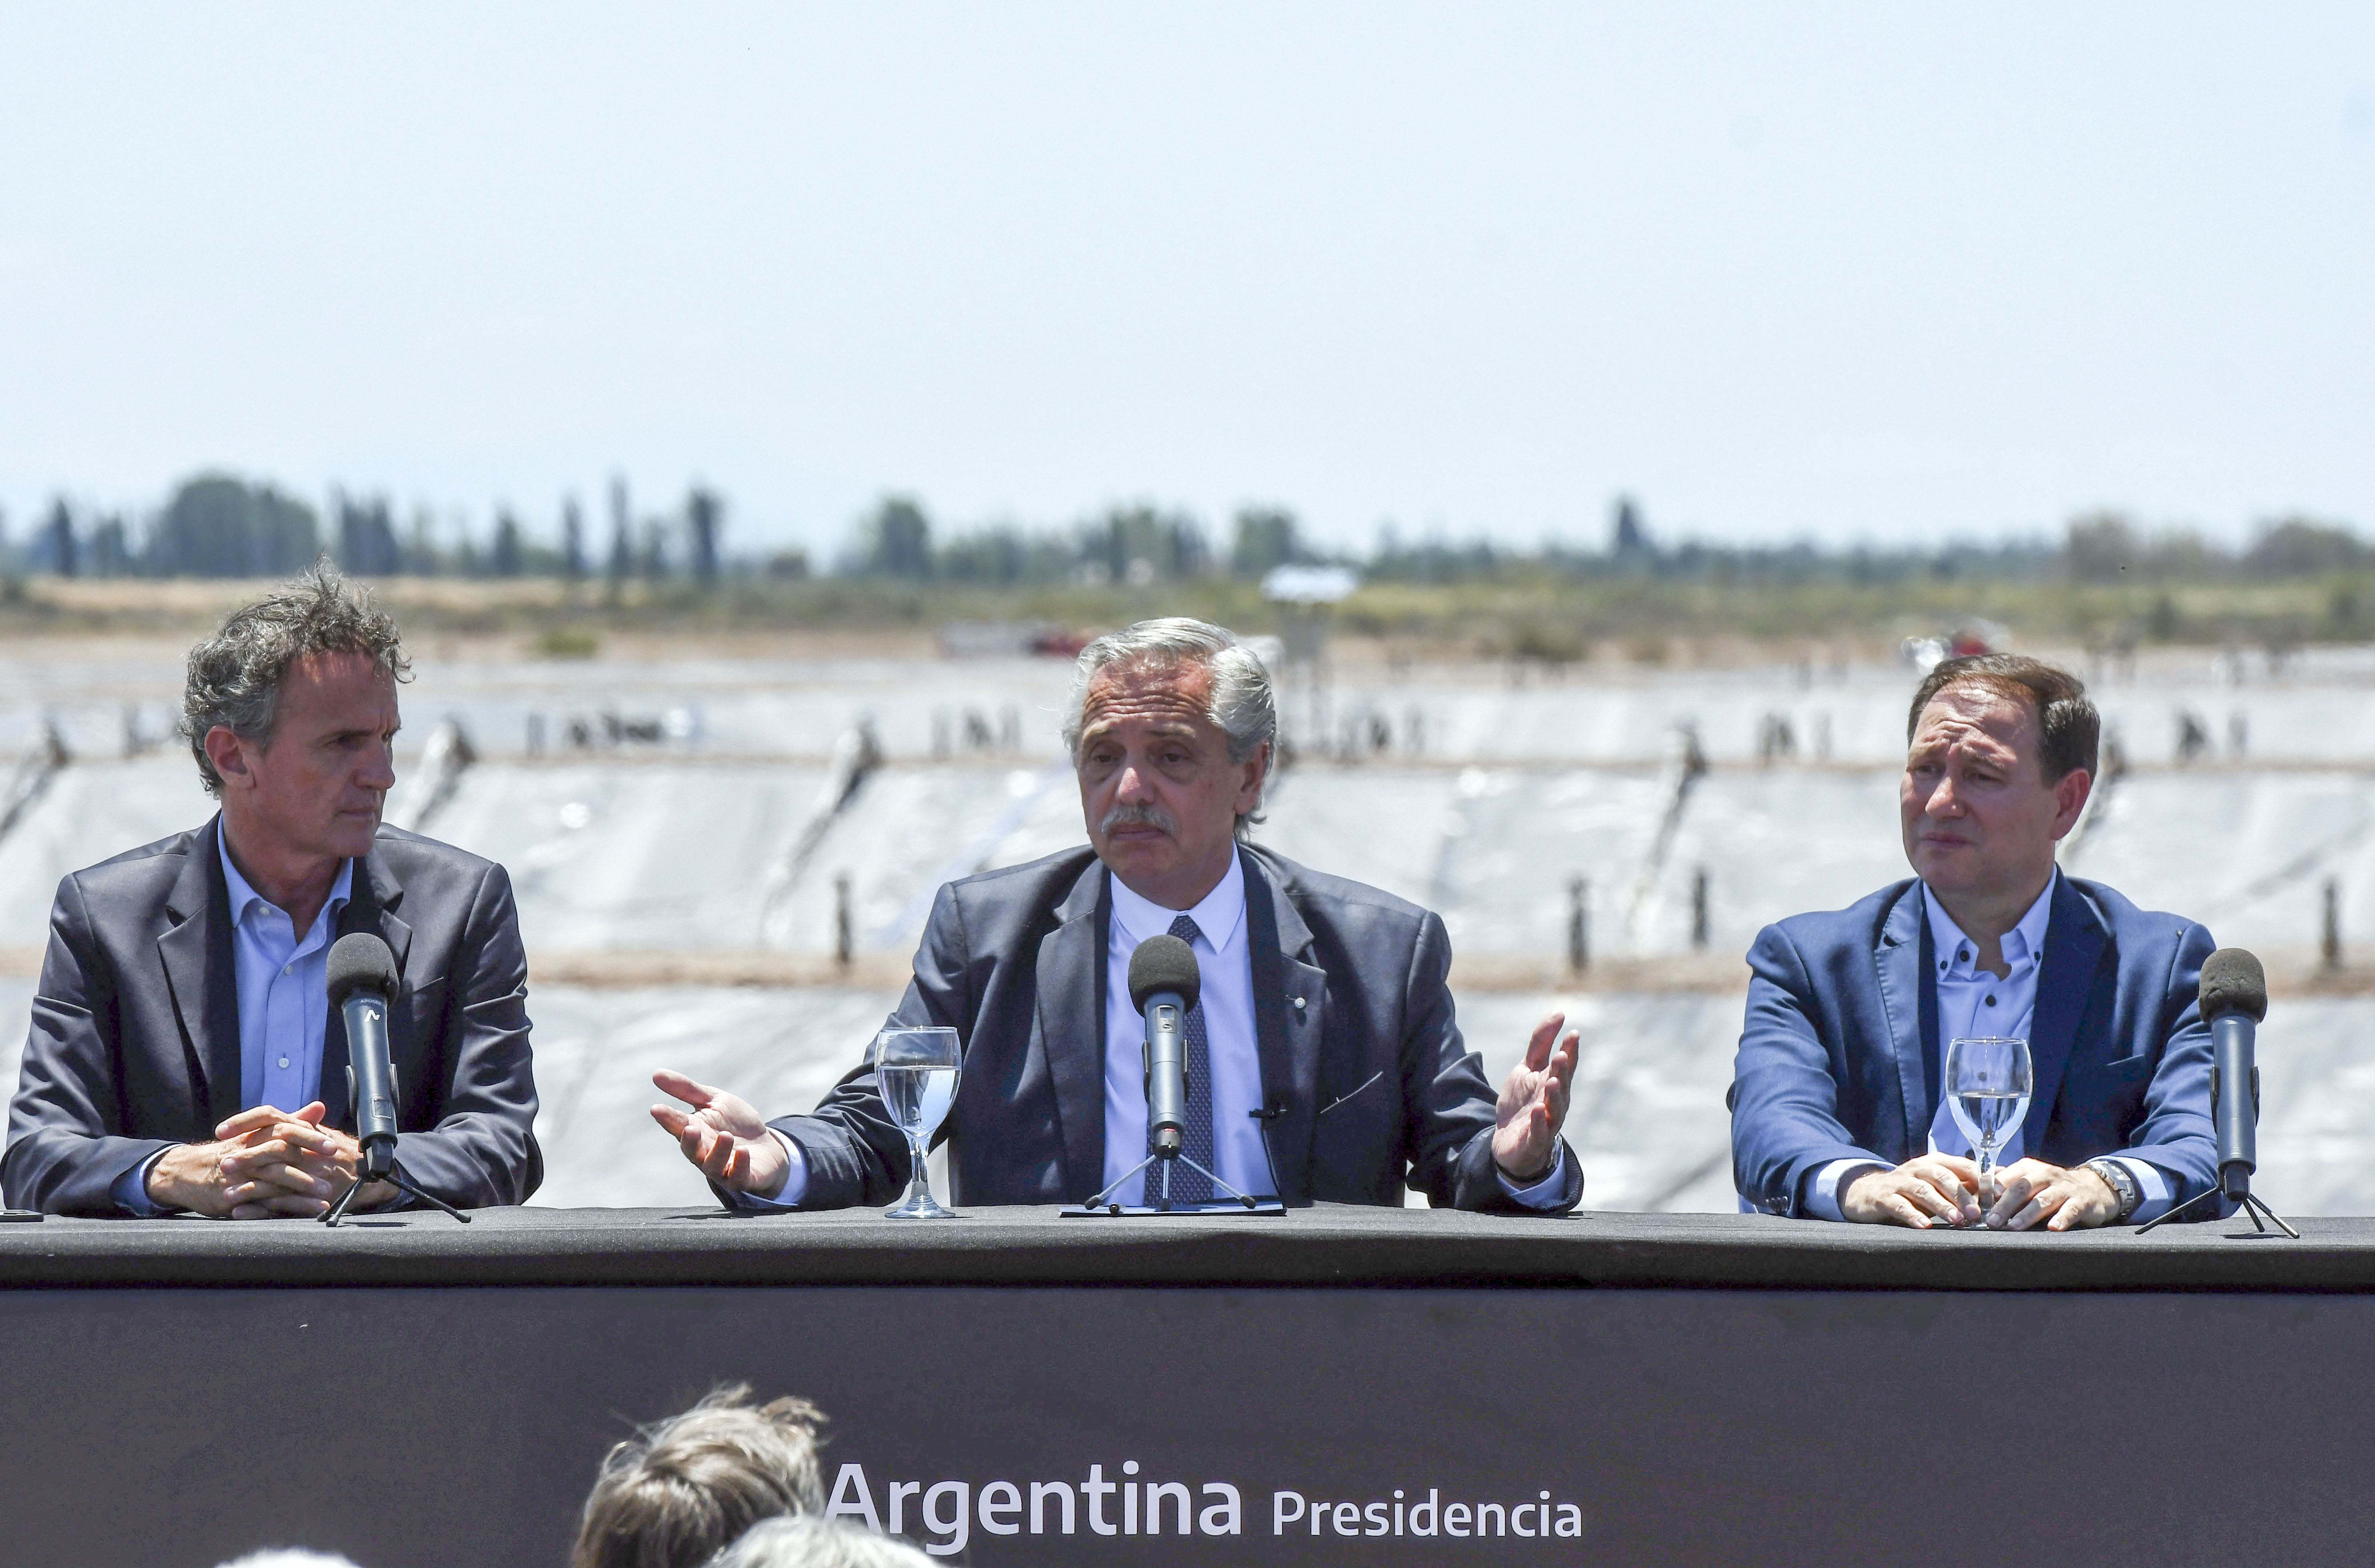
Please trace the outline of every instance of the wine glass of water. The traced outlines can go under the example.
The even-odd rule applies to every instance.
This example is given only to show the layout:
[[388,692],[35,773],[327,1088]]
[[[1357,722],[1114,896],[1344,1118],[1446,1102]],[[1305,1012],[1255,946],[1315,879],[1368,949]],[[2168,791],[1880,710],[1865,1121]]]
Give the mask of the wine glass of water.
[[1976,1150],[1980,1177],[1979,1204],[1985,1209],[1994,1197],[1993,1175],[1997,1150],[2023,1123],[2032,1094],[2032,1062],[2026,1040],[2019,1038],[1985,1036],[1955,1038],[1949,1043],[1944,1069],[1951,1114]]
[[881,1097],[893,1121],[907,1138],[910,1153],[910,1180],[904,1197],[884,1212],[888,1218],[923,1219],[955,1218],[955,1213],[936,1201],[929,1191],[927,1155],[930,1139],[953,1105],[961,1075],[961,1054],[957,1032],[950,1027],[885,1029],[876,1037],[875,1066]]

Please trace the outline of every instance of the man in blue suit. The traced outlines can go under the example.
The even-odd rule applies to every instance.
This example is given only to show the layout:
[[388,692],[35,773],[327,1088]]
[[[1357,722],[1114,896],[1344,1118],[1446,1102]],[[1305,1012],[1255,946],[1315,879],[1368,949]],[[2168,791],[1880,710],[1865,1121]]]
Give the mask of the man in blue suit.
[[[2141,910],[2109,888],[2061,874],[2054,849],[2082,815],[2097,763],[2099,720],[2079,680],[2054,666],[2014,654],[1947,659],[1919,688],[1908,716],[1908,756],[1899,792],[1904,848],[1916,874],[1842,911],[1800,915],[1766,928],[1749,955],[1752,981],[1730,1103],[1736,1186],[1748,1205],[1769,1213],[1909,1226],[1969,1225],[2055,1231],[2146,1220],[2215,1183],[2209,1096],[2210,1038],[2198,1012],[2198,973],[2215,943],[2198,924]],[[2004,1148],[1998,1192],[1981,1193],[1978,1167],[1941,1094],[1942,1042],[1976,1034],[2026,1037],[2033,1061],[2033,1100]]]
[[[1447,983],[1449,942],[1438,916],[1377,890],[1310,870],[1247,843],[1276,751],[1273,685],[1259,660],[1223,628],[1162,619],[1097,639],[1079,655],[1065,722],[1090,843],[1032,864],[987,872],[941,887],[892,1027],[950,1026],[963,1041],[963,1079],[939,1136],[952,1139],[951,1183],[961,1203],[1077,1203],[1120,1179],[1148,1153],[1140,1017],[1129,999],[1128,961],[1139,942],[1166,932],[1190,944],[1203,982],[1187,1021],[1187,1150],[1231,1186],[1296,1204],[1327,1201],[1396,1206],[1413,1189],[1437,1206],[1556,1216],[1577,1206],[1584,1176],[1561,1136],[1579,1042],[1556,1013],[1541,1023],[1496,1096],[1458,1029]],[[667,1071],[655,1083],[691,1110],[656,1104],[653,1116],[735,1208],[821,1209],[889,1201],[910,1178],[908,1151],[865,1061],[810,1114],[767,1120],[738,1096]],[[1168,1188],[1176,1200],[1203,1203],[1216,1195],[1184,1166]],[[1118,1201],[1138,1203],[1143,1178],[1130,1178]]]

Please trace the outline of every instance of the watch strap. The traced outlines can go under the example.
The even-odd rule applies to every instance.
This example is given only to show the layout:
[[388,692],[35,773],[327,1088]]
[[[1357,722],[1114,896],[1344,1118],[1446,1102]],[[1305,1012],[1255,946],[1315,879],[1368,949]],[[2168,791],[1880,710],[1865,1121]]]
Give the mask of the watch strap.
[[2119,1208],[2111,1222],[2115,1224],[2126,1222],[2141,1204],[2141,1190],[2132,1173],[2113,1160],[2097,1159],[2086,1162],[2086,1168],[2095,1173],[2113,1192]]

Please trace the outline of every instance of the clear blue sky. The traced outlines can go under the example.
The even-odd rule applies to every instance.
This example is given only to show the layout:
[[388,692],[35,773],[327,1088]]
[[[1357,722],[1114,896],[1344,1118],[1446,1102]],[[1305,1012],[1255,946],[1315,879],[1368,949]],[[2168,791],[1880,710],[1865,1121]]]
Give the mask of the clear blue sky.
[[1323,538],[1366,544],[1376,528],[1599,539],[1612,496],[1630,489],[1666,536],[1899,540],[2047,530],[2097,504],[2239,537],[2256,517],[2297,508],[2375,527],[2375,8],[2361,5],[1664,6],[120,6],[0,1],[0,500],[18,537],[51,491],[140,509],[195,466],[223,464],[318,497],[335,481],[476,516],[508,500],[541,532],[572,486],[594,507],[615,467],[654,505],[703,478],[731,498],[730,541],[834,543],[881,491],[913,491],[944,522],[1060,522],[1135,497],[1220,516],[1252,499],[1292,505]]

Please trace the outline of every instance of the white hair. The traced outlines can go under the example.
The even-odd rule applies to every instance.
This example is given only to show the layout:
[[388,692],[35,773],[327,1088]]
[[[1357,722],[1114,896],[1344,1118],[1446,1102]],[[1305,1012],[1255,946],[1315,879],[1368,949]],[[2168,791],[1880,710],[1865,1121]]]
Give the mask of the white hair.
[[840,1521],[812,1515],[775,1517],[757,1524],[711,1562],[710,1568],[921,1568],[933,1560],[908,1545]]
[[[1205,716],[1224,734],[1231,762],[1247,762],[1264,746],[1269,746],[1262,783],[1265,789],[1277,762],[1277,706],[1271,676],[1259,658],[1227,629],[1193,619],[1174,617],[1150,619],[1096,638],[1080,652],[1072,673],[1062,732],[1066,750],[1077,767],[1089,690],[1096,675],[1111,666],[1167,668],[1194,664],[1209,669],[1211,678]],[[1238,819],[1238,833],[1261,819],[1259,796],[1253,810]]]
[[219,1565],[219,1568],[358,1568],[357,1564],[342,1555],[321,1552],[301,1548],[275,1548],[259,1550]]

